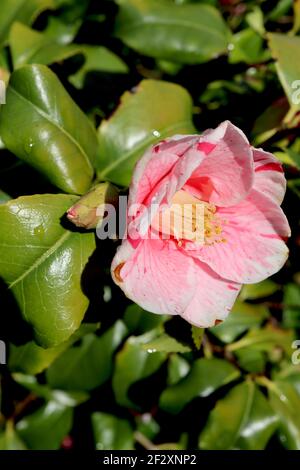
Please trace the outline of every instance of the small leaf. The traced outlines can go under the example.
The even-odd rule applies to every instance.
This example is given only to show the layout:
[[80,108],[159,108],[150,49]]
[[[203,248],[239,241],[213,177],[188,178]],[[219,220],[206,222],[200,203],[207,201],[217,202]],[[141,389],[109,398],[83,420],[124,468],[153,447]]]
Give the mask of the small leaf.
[[64,406],[54,401],[50,401],[32,414],[24,418],[18,422],[16,428],[20,436],[31,450],[55,450],[59,449],[64,438],[69,432],[72,426],[73,416],[73,410],[69,407]]
[[26,450],[26,448],[25,444],[20,438],[16,432],[14,428],[13,423],[12,421],[7,421],[5,431],[0,433],[0,449],[1,451],[5,451]]
[[10,151],[46,176],[50,181],[65,192],[79,194],[86,192],[90,187],[94,172],[92,164],[97,150],[97,137],[90,121],[73,101],[64,88],[54,73],[44,65],[26,65],[15,71],[11,76],[6,98],[6,105],[1,107],[0,118],[0,134],[6,146]]
[[205,329],[204,328],[200,328],[193,325],[192,324],[191,330],[192,334],[192,338],[196,349],[200,350],[202,343],[204,333]]
[[285,381],[292,384],[300,397],[300,365],[292,364],[289,366],[285,366],[281,371],[274,374],[276,379],[280,381],[281,382],[285,382]]
[[284,288],[284,297],[283,301],[284,305],[283,314],[283,323],[284,327],[289,328],[300,328],[300,286],[295,284],[287,284]]
[[250,65],[252,64],[256,64],[267,61],[270,57],[270,52],[263,47],[263,39],[260,34],[259,34],[250,28],[247,28],[235,34],[232,38],[232,49],[229,56],[229,62],[233,64],[243,62]]
[[76,73],[72,75],[68,78],[71,83],[76,87],[80,89],[84,86],[84,83],[86,76],[89,72],[93,72],[124,73],[128,73],[128,68],[126,64],[115,54],[108,49],[102,46],[94,46],[84,45],[81,47],[81,51],[85,58],[85,61],[83,65]]
[[130,332],[135,334],[140,335],[157,327],[166,321],[170,317],[167,315],[155,315],[144,310],[136,304],[132,304],[127,307],[125,311],[123,320]]
[[259,6],[255,6],[252,11],[247,14],[246,16],[246,20],[251,28],[258,33],[263,36],[265,34],[264,19],[263,13],[260,7]]
[[31,341],[23,345],[17,346],[11,343],[10,346],[9,363],[8,363],[10,371],[15,372],[21,372],[25,374],[37,375],[50,366],[51,363],[58,357],[76,341],[87,334],[95,331],[99,328],[99,324],[87,324],[81,324],[78,330],[73,333],[68,340],[55,347],[45,349],[39,346],[33,341]]
[[167,382],[168,386],[171,386],[176,384],[177,383],[186,376],[189,372],[191,367],[188,361],[179,355],[177,354],[171,354],[168,361],[168,373]]
[[74,18],[71,22],[66,22],[64,16],[55,17],[57,16],[49,16],[47,26],[45,30],[43,30],[43,34],[56,41],[61,44],[65,45],[71,43],[74,39],[79,30],[83,22],[82,17],[77,19]]
[[98,175],[100,179],[111,181],[122,186],[129,185],[133,169],[135,164],[149,146],[167,137],[176,134],[190,134],[195,132],[192,120],[192,101],[187,91],[178,85],[156,80],[143,80],[136,89],[131,92],[127,92],[122,96],[120,105],[109,120],[103,120],[98,130],[99,144],[99,149],[97,163]]
[[5,203],[11,199],[11,197],[3,191],[1,189],[0,191],[0,204],[4,204]]
[[248,381],[234,387],[226,396],[224,399],[218,401],[214,409],[210,414],[206,425],[200,436],[199,445],[201,449],[212,450],[225,450],[230,449],[253,450],[259,450],[264,449],[271,436],[274,432],[277,426],[277,418],[266,399],[253,382]]
[[228,351],[234,352],[241,349],[246,348],[250,348],[254,350],[268,353],[277,347],[281,348],[286,354],[286,355],[290,357],[292,352],[292,343],[294,338],[294,334],[292,330],[286,330],[280,329],[269,325],[262,329],[254,329],[250,331],[243,338],[238,341],[227,346]]
[[242,333],[253,327],[258,327],[269,315],[268,309],[262,305],[253,305],[243,302],[237,301],[234,306],[230,314],[225,321],[209,330],[212,334],[225,343],[231,343]]
[[78,233],[67,230],[61,225],[60,220],[66,210],[77,198],[73,196],[63,195],[35,195],[21,197],[0,206],[0,218],[3,227],[0,234],[0,274],[9,287],[18,305],[25,320],[32,326],[37,343],[44,347],[53,347],[67,340],[79,327],[89,303],[88,299],[82,290],[81,281],[81,276],[90,256],[96,247],[93,233]]
[[195,361],[192,365],[190,372],[181,381],[174,385],[165,389],[160,398],[160,407],[166,411],[175,414],[179,412],[196,397],[204,397],[208,396],[220,387],[238,378],[240,374],[238,370],[228,362],[224,360],[214,358],[210,359],[203,358]]
[[133,440],[133,431],[128,421],[121,419],[109,414],[100,412],[92,413],[92,422],[95,441],[96,449],[99,450],[130,450],[134,449]]
[[246,371],[252,373],[263,373],[265,369],[266,365],[267,359],[266,355],[261,351],[255,349],[251,349],[251,347],[247,348],[241,349],[235,352],[238,362],[239,366]]
[[120,7],[116,22],[115,34],[127,45],[142,54],[152,57],[187,64],[195,64],[205,62],[226,52],[230,33],[218,10],[211,6],[194,4],[175,5],[171,2],[159,0],[117,0]]
[[179,353],[184,353],[192,351],[190,347],[181,343],[174,338],[170,336],[165,333],[158,337],[152,340],[148,343],[143,344],[142,348],[149,351],[154,352]]
[[116,357],[114,374],[113,375],[113,387],[115,398],[118,404],[124,407],[139,409],[138,405],[136,404],[129,398],[128,393],[129,389],[132,384],[149,376],[156,372],[165,360],[166,358],[166,353],[156,352],[150,353],[142,349],[142,345],[150,341],[155,335],[155,331],[152,331],[141,336],[135,337],[133,336],[128,339],[121,351],[119,351]]
[[144,414],[137,415],[135,419],[136,423],[136,431],[147,438],[147,439],[151,440],[158,434],[160,430],[160,426],[150,413],[142,413]]
[[69,77],[69,81],[75,86],[79,88],[83,87],[86,74],[91,71],[99,71],[115,73],[126,73],[128,69],[127,65],[117,56],[112,52],[104,47],[78,44],[65,44],[61,42],[62,38],[58,39],[48,34],[42,33],[32,29],[16,21],[13,25],[10,32],[9,42],[13,60],[14,68],[18,68],[23,65],[36,63],[46,65],[62,61],[72,56],[79,54],[83,55],[85,59],[83,66],[74,74]]
[[15,22],[10,30],[9,43],[13,61],[14,69],[18,68],[26,64],[42,64],[47,65],[56,62],[62,61],[76,54],[80,54],[81,50],[80,45],[63,45],[56,41],[52,38],[42,33],[32,29],[26,26],[21,23]]
[[[299,96],[299,86],[300,68],[299,61],[295,60],[295,57],[298,57],[300,53],[300,37],[295,37],[284,34],[274,33],[268,33],[269,42],[269,46],[273,57],[276,61],[276,67],[279,78],[291,105],[299,108],[300,99]],[[294,83],[299,84],[295,89]]]
[[31,391],[39,397],[43,398],[48,401],[52,400],[63,406],[70,407],[74,407],[86,401],[89,397],[89,395],[83,392],[77,392],[75,391],[67,392],[60,390],[52,390],[49,386],[40,384],[35,377],[18,373],[14,373],[13,377],[16,382],[25,388]]
[[126,333],[126,328],[121,321],[117,321],[114,325],[99,337],[93,334],[89,334],[83,337],[80,345],[71,347],[54,362],[49,368],[46,373],[48,384],[53,388],[57,388],[67,390],[84,390],[88,391],[100,386],[107,381],[112,372],[113,362],[113,353],[120,344]]
[[25,24],[31,24],[43,10],[54,8],[54,0],[26,0],[24,3],[24,0],[1,0],[0,32],[0,46],[4,44],[7,37],[11,24],[15,21],[19,21]]
[[268,279],[261,282],[254,284],[250,284],[244,285],[239,296],[240,300],[254,300],[269,296],[275,293],[278,289],[278,285],[269,279]]
[[300,450],[300,417],[297,411],[300,407],[300,397],[292,384],[285,381],[277,380],[279,381],[274,382],[272,387],[269,388],[270,403],[280,420],[280,439],[283,446],[290,450]]

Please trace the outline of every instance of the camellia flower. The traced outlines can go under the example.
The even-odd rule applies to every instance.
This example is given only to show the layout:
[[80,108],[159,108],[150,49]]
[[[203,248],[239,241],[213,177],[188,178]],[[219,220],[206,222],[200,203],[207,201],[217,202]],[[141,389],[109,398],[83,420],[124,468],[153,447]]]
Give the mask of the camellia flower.
[[[278,271],[288,258],[288,250],[285,243],[290,234],[289,224],[280,206],[285,193],[286,182],[280,162],[272,154],[251,147],[243,132],[227,120],[213,130],[208,130],[201,135],[175,136],[162,142],[148,150],[138,163],[135,169],[129,194],[128,209],[128,236],[119,247],[112,263],[112,277],[128,297],[148,311],[159,314],[179,315],[192,324],[201,327],[209,327],[225,319],[230,311],[243,284],[259,282]],[[204,217],[197,220],[197,212]],[[190,222],[185,229],[184,222]],[[187,206],[188,210],[178,210]]]

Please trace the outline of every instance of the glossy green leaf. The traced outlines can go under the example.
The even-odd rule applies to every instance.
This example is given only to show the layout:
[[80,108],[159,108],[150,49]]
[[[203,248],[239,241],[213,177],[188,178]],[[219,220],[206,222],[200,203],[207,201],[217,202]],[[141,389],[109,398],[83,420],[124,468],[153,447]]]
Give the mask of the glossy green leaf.
[[210,6],[197,4],[175,5],[165,0],[118,0],[120,8],[116,23],[115,34],[130,47],[142,54],[152,57],[187,64],[202,63],[226,52],[230,33],[218,10]]
[[287,356],[290,356],[292,352],[292,342],[294,338],[294,334],[292,330],[286,330],[280,329],[269,325],[262,329],[254,329],[250,331],[243,338],[238,341],[227,346],[227,350],[234,352],[241,349],[246,348],[250,348],[257,351],[265,352],[270,353],[275,347],[281,348],[285,352]]
[[9,363],[8,364],[10,371],[15,372],[22,372],[22,373],[35,375],[42,372],[44,370],[59,356],[75,342],[87,334],[95,331],[99,328],[99,324],[89,324],[81,324],[78,330],[73,333],[67,341],[61,343],[56,347],[44,349],[33,341],[31,341],[23,345],[18,346],[10,343]]
[[154,352],[179,353],[184,353],[192,351],[189,346],[182,343],[165,333],[160,336],[142,345],[143,349]]
[[121,321],[117,321],[112,327],[99,337],[93,334],[86,335],[82,340],[80,345],[71,347],[55,361],[49,368],[46,374],[49,385],[53,388],[57,388],[67,390],[91,390],[101,385],[106,382],[111,374],[113,365],[113,353],[120,344],[126,334],[126,328]]
[[208,396],[220,387],[238,378],[240,374],[238,370],[231,364],[224,360],[215,358],[209,359],[202,358],[195,361],[192,365],[190,372],[181,381],[174,385],[165,389],[160,398],[160,407],[169,412],[175,414],[179,412],[196,397],[204,397]]
[[246,302],[237,301],[230,314],[225,321],[214,327],[208,330],[224,343],[231,343],[241,334],[251,328],[259,326],[269,315],[268,309],[262,305],[253,305],[245,303]]
[[16,428],[20,436],[31,450],[54,450],[59,449],[64,438],[69,432],[71,428],[73,419],[73,410],[69,407],[60,404],[55,401],[49,401],[35,412],[18,422]]
[[70,22],[66,21],[64,17],[50,16],[48,20],[47,26],[45,30],[43,30],[43,34],[61,44],[65,45],[71,43],[75,37],[78,31],[82,24],[82,18],[75,19]]
[[43,398],[48,401],[52,400],[63,406],[70,407],[74,407],[86,401],[89,397],[88,393],[73,391],[67,392],[62,390],[52,389],[47,385],[41,384],[37,381],[36,377],[18,373],[13,374],[13,378],[16,382],[32,392],[37,396]]
[[5,42],[11,26],[14,21],[19,21],[25,24],[31,24],[43,10],[55,7],[54,0],[1,0],[0,30],[0,46]]
[[15,22],[10,30],[9,41],[13,62],[13,64],[15,69],[27,64],[42,64],[47,65],[56,62],[62,61],[76,54],[82,53],[81,52],[80,46],[75,44],[71,45],[63,45],[51,38],[20,23]]
[[[298,362],[298,364],[294,363],[288,366],[286,366],[279,372],[275,373],[275,378],[281,382],[287,382],[293,385],[299,396],[300,396],[300,352],[297,354],[299,358],[297,362]],[[300,344],[298,344],[298,352],[299,350]]]
[[150,376],[151,375],[158,370],[166,358],[166,353],[154,352],[151,353],[142,349],[142,345],[150,341],[156,335],[152,331],[141,336],[136,337],[132,336],[126,342],[123,348],[117,353],[115,364],[115,369],[113,375],[113,389],[116,401],[119,405],[131,408],[139,408],[130,398],[128,394],[131,385],[136,382]]
[[235,34],[232,38],[231,50],[229,57],[229,62],[233,64],[235,63],[244,62],[249,65],[263,62],[269,59],[270,57],[269,51],[263,48],[263,39],[260,34],[259,34],[252,29],[251,28],[247,28]]
[[244,285],[239,296],[240,301],[241,300],[254,300],[269,296],[276,292],[278,289],[278,285],[271,280],[269,279],[263,281],[256,284],[250,284]]
[[300,408],[300,397],[292,384],[285,381],[276,381],[269,389],[270,402],[275,412],[278,416],[280,420],[280,439],[283,446],[290,450],[300,450],[300,414],[297,412]]
[[159,433],[160,429],[160,427],[156,420],[153,417],[151,413],[144,413],[136,416],[135,420],[136,422],[136,432],[141,434],[147,438],[147,439],[151,440]]
[[121,99],[121,103],[109,120],[103,120],[98,130],[99,144],[99,151],[97,161],[98,177],[124,186],[129,185],[133,169],[136,162],[149,146],[167,137],[176,134],[188,134],[196,132],[192,123],[192,101],[187,91],[178,85],[166,82],[151,80],[143,80],[138,87],[130,92],[126,92]]
[[191,367],[188,361],[181,356],[177,354],[171,354],[168,361],[168,371],[167,384],[170,386],[174,385],[177,383],[186,376],[189,372]]
[[296,34],[299,31],[300,27],[300,2],[299,0],[295,0],[293,3],[294,13],[294,23],[293,27],[292,32]]
[[92,233],[79,233],[67,230],[62,226],[60,221],[66,210],[76,201],[76,196],[60,195],[35,195],[22,197],[0,206],[0,218],[3,227],[0,234],[0,275],[8,285],[18,305],[25,320],[32,326],[36,341],[43,347],[53,347],[67,340],[79,327],[89,303],[88,299],[82,290],[81,277],[90,256],[95,248],[95,239]]
[[166,315],[155,315],[144,310],[136,304],[132,304],[126,308],[123,320],[130,332],[137,335],[140,335],[157,327],[166,321],[170,317]]
[[82,67],[74,74],[69,77],[69,81],[76,87],[80,89],[84,86],[85,76],[90,72],[99,72],[122,73],[128,73],[128,68],[124,61],[115,54],[108,49],[102,46],[94,46],[84,45],[81,49],[82,53],[85,57],[85,61]]
[[206,425],[200,436],[199,445],[201,449],[218,450],[236,449],[249,450],[263,450],[277,427],[277,418],[266,399],[260,390],[255,386],[253,382],[248,381],[234,387],[225,398],[218,401],[216,406],[210,414]]
[[5,203],[11,199],[11,197],[3,191],[1,189],[0,191],[0,204],[4,204]]
[[25,444],[20,438],[16,432],[13,425],[13,422],[9,421],[7,421],[5,431],[1,432],[0,435],[0,450],[3,451],[7,451],[26,450],[26,448]]
[[300,328],[300,286],[295,284],[287,284],[284,289],[284,297],[283,301],[284,305],[283,314],[283,325],[287,328]]
[[250,347],[248,348],[243,348],[236,351],[235,353],[239,365],[244,371],[252,373],[263,373],[265,369],[267,360],[266,354],[259,350],[253,349]]
[[255,6],[252,11],[247,14],[246,16],[246,20],[249,25],[252,29],[258,33],[263,36],[265,34],[264,19],[263,13],[260,7],[259,6]]
[[79,88],[83,87],[86,74],[91,71],[102,71],[114,73],[126,73],[128,69],[125,63],[117,56],[106,48],[101,46],[94,46],[78,44],[63,44],[49,35],[34,30],[20,23],[16,22],[12,27],[10,32],[9,41],[13,60],[14,68],[18,68],[23,65],[28,64],[42,64],[46,65],[62,61],[76,54],[82,54],[85,59],[83,66],[74,74],[69,77],[70,82],[75,86]]
[[94,173],[92,164],[97,150],[97,142],[96,135],[89,120],[72,100],[54,73],[44,65],[27,65],[17,70],[12,74],[7,92],[6,105],[1,107],[0,118],[0,134],[7,148],[12,152],[42,173],[54,184],[64,191],[69,193],[82,194],[89,189]]
[[120,419],[115,416],[105,413],[97,412],[92,414],[92,422],[95,442],[96,450],[130,450],[134,449],[133,438],[133,431],[127,420]]
[[291,105],[299,107],[300,99],[299,92],[300,66],[299,61],[294,59],[300,55],[300,37],[296,37],[277,33],[268,33],[269,45],[272,55],[276,62],[277,73],[282,85]]
[[292,6],[293,2],[293,0],[279,0],[271,11],[267,16],[267,20],[275,21],[279,19],[283,16],[286,15]]
[[[261,144],[274,135],[283,125],[283,121],[289,110],[289,105],[288,101],[286,97],[282,97],[275,101],[262,112],[255,121],[252,131],[253,135],[255,136],[253,140],[254,145],[257,146]],[[259,286],[267,284],[272,282],[271,280],[267,280],[261,282],[257,284],[249,285],[251,292],[253,287],[257,285]],[[245,285],[243,289],[246,288],[246,293],[248,285]]]

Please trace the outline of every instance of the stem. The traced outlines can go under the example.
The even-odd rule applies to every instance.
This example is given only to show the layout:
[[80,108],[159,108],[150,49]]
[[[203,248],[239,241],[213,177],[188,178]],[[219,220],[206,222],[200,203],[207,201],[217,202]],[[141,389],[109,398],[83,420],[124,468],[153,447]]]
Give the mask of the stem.
[[138,443],[147,450],[157,450],[157,447],[144,435],[141,432],[137,431],[134,434],[135,441]]

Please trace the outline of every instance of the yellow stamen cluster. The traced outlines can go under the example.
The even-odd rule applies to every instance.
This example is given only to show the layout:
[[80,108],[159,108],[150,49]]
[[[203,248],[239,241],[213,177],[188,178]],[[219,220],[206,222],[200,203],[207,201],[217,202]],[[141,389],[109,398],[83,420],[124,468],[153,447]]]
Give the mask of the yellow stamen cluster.
[[204,204],[204,243],[207,245],[211,245],[215,243],[219,243],[226,242],[225,238],[221,237],[223,229],[222,228],[222,221],[216,213],[216,207],[212,204],[208,204],[203,202],[199,202]]
[[218,217],[216,207],[212,204],[202,201],[180,189],[174,196],[170,207],[159,213],[152,222],[152,227],[157,230],[165,236],[172,235],[178,242],[178,247],[182,246],[184,240],[194,241],[199,244],[211,245],[215,243],[225,242],[226,241],[222,236],[222,220]]

